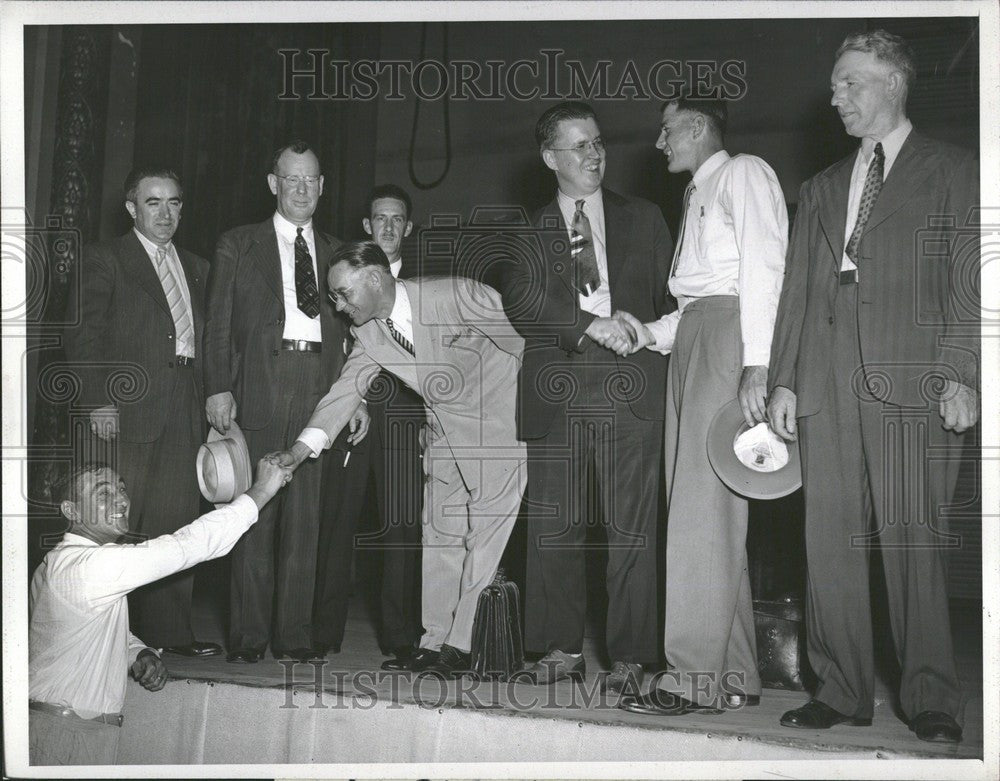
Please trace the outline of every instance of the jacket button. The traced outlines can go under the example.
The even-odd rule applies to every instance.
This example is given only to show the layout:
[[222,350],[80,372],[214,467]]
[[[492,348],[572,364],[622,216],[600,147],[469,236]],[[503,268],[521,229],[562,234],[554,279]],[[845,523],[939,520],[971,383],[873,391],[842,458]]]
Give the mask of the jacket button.
[[279,350],[275,349],[271,351],[273,356],[278,356],[279,354]]
[[284,320],[282,319],[278,319],[277,321],[276,319],[276,324],[280,326],[284,324]]
[[173,334],[167,334],[168,341],[169,340],[173,340],[174,337]]
[[828,323],[832,325],[834,322],[834,317],[830,316],[828,319]]
[[169,363],[168,361],[168,368],[174,368],[174,362],[170,361]]

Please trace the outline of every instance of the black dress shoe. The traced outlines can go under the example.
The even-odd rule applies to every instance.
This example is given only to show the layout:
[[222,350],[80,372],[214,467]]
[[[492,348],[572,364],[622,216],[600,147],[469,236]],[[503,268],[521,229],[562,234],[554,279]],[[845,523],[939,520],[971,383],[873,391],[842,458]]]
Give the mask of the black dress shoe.
[[962,741],[962,729],[952,717],[946,713],[934,711],[923,711],[911,721],[909,727],[919,739],[931,742],[940,742],[957,743]]
[[417,650],[408,657],[399,657],[382,662],[381,669],[391,671],[408,671],[421,672],[436,662],[440,652],[422,648]]
[[330,654],[339,654],[341,651],[341,643],[314,643],[314,649],[323,656]]
[[223,653],[222,647],[215,643],[208,643],[195,641],[186,645],[164,647],[163,652],[191,657],[203,657],[219,655]]
[[627,711],[647,715],[679,716],[694,712],[706,715],[715,715],[723,713],[721,709],[709,706],[701,706],[681,696],[658,689],[652,689],[644,695],[636,697],[623,697],[619,704],[620,708]]
[[244,664],[255,663],[264,656],[262,652],[254,649],[238,649],[227,654],[227,662]]
[[284,657],[290,658],[298,662],[305,663],[314,660],[320,660],[324,658],[324,652],[317,648],[309,648],[303,647],[292,649],[272,649],[272,653],[275,659],[280,659]]
[[804,729],[827,729],[835,725],[843,723],[852,726],[871,726],[872,718],[857,718],[845,715],[816,699],[812,699],[804,705],[785,713],[780,720],[781,726]]
[[467,672],[471,672],[471,655],[449,645],[443,644],[437,660],[425,668],[423,672],[440,674],[446,677],[458,677]]

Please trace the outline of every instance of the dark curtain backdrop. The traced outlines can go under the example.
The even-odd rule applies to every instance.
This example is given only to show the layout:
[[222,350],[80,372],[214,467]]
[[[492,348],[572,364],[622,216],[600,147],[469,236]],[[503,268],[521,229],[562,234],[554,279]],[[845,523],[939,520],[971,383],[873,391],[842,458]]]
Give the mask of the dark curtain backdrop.
[[[272,151],[290,139],[300,137],[312,143],[321,161],[326,184],[315,219],[320,227],[340,237],[348,230],[354,203],[374,184],[376,101],[282,100],[284,65],[278,49],[329,49],[331,59],[378,58],[380,26],[371,24],[268,25],[185,25],[144,27],[138,86],[135,138],[135,164],[164,162],[175,167],[185,186],[184,209],[177,242],[210,259],[218,235],[231,227],[267,218],[274,211],[274,199],[265,180]],[[122,227],[129,227],[123,211]]]

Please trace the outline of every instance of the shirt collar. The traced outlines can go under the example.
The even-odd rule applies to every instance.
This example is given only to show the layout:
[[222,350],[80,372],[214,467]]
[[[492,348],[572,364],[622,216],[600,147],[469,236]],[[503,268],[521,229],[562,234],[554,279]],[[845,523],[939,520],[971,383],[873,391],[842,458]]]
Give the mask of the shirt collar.
[[307,239],[311,238],[313,229],[311,219],[305,226],[298,226],[292,223],[276,211],[273,217],[273,222],[276,233],[283,239],[289,242],[294,242],[297,236],[298,227],[302,227],[303,236]]
[[398,278],[400,272],[403,264],[402,258],[397,260],[390,263],[390,270],[394,278]]
[[395,301],[391,312],[389,318],[396,322],[402,323],[409,319],[410,313],[410,305],[408,295],[405,286],[402,281],[397,279],[395,282]]
[[907,117],[900,124],[881,139],[863,138],[859,155],[866,166],[870,162],[876,143],[881,143],[885,157],[885,168],[890,168],[913,128],[912,123]]
[[[151,259],[155,259],[156,254],[160,246],[150,240],[140,232],[137,228],[133,228],[135,234]],[[173,250],[172,242],[168,242],[164,247],[168,255],[172,254]]]
[[[599,215],[603,215],[603,192],[600,186],[597,190],[584,198],[585,203],[584,210],[590,220]],[[557,198],[562,211],[568,211],[572,214],[576,209],[576,201],[580,199],[573,198],[559,190]]]
[[99,547],[98,543],[86,537],[70,532],[65,532],[62,541],[63,544],[81,545],[88,546]]
[[715,153],[703,162],[695,172],[692,179],[696,188],[703,187],[708,178],[718,170],[722,166],[731,159],[727,151],[723,149]]

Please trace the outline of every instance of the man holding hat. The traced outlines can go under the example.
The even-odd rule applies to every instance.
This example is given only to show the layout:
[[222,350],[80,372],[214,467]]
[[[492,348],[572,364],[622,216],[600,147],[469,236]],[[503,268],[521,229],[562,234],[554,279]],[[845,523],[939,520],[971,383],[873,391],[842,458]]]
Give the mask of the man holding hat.
[[[131,520],[134,531],[149,537],[172,533],[199,511],[198,487],[195,478],[194,459],[204,436],[202,377],[205,286],[208,274],[208,262],[172,242],[181,217],[183,191],[176,172],[161,168],[139,168],[131,172],[124,183],[125,207],[134,222],[133,229],[119,238],[86,247],[70,296],[65,343],[67,356],[81,376],[81,402],[91,408],[89,429],[96,438],[92,452],[113,464],[131,491]],[[191,627],[192,572],[161,581],[136,591],[132,603],[133,624],[150,644],[189,657],[215,655],[223,650],[216,644],[196,641]]]
[[[81,764],[115,764],[128,674],[152,692],[164,688],[167,671],[158,653],[129,631],[127,595],[135,589],[229,552],[241,535],[257,521],[259,511],[291,477],[291,471],[266,458],[258,464],[257,481],[231,502],[172,533],[131,545],[117,542],[130,533],[131,502],[125,483],[115,470],[101,462],[87,462],[75,468],[61,486],[60,510],[70,525],[61,542],[47,554],[32,577],[29,595],[29,760],[32,765]],[[211,489],[216,488],[211,470],[206,476]]]
[[678,311],[645,326],[627,314],[619,313],[638,331],[639,345],[672,355],[668,369],[665,438],[666,489],[669,505],[667,531],[665,653],[668,668],[647,695],[623,699],[621,707],[638,713],[672,715],[712,712],[757,702],[761,688],[756,661],[754,628],[746,549],[748,506],[746,499],[732,492],[713,471],[706,448],[706,433],[718,411],[738,398],[748,427],[763,422],[771,336],[781,287],[787,241],[787,214],[782,191],[772,168],[757,156],[728,154],[723,147],[727,113],[724,101],[680,97],[665,104],[657,147],[667,158],[669,172],[693,174],[685,193],[684,212],[668,284],[679,305]]

